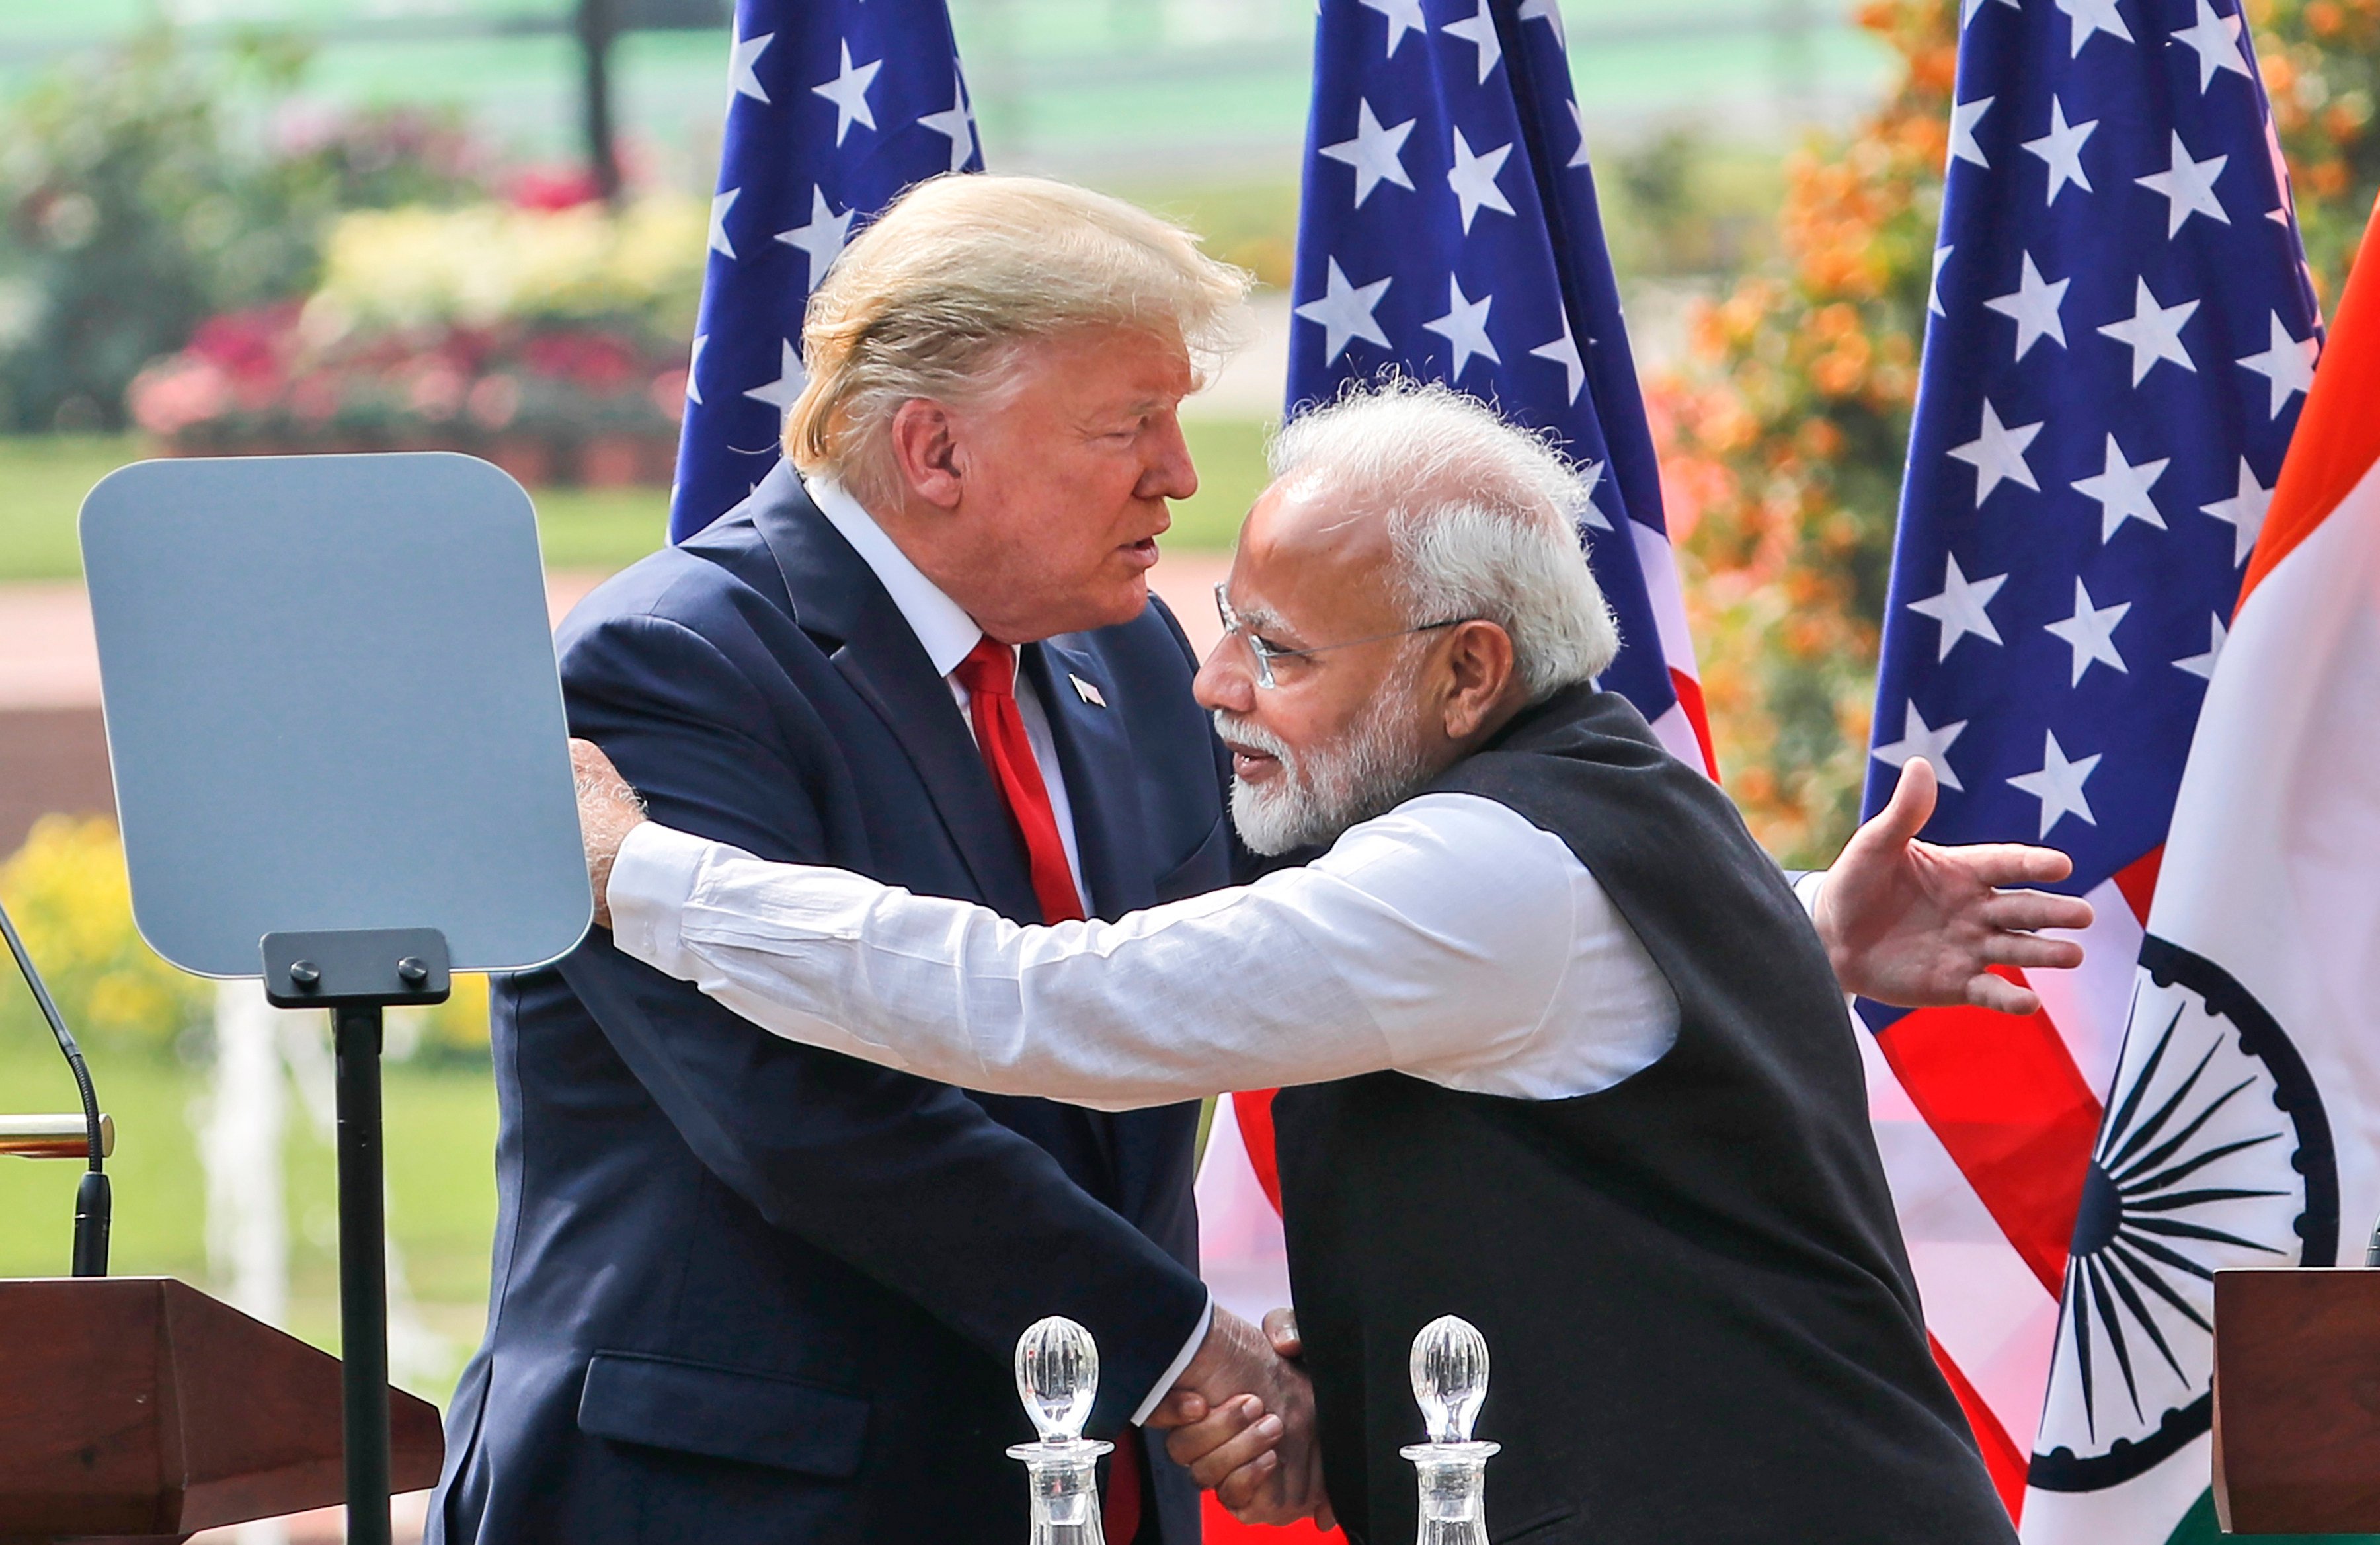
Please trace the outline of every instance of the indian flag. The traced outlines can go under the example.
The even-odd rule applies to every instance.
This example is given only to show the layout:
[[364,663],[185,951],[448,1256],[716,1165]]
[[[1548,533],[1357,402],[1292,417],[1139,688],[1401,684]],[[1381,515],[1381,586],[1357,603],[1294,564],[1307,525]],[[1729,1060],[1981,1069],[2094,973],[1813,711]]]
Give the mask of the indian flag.
[[2093,1150],[2075,1231],[2046,1402],[2022,1515],[2027,1545],[2152,1545],[2218,1539],[2210,1493],[2211,1274],[2221,1267],[2354,1264],[2380,1210],[2380,217],[2375,215],[2277,486],[2228,630],[2214,627],[2207,656],[2178,663],[2212,672],[2146,923],[2120,1062]]

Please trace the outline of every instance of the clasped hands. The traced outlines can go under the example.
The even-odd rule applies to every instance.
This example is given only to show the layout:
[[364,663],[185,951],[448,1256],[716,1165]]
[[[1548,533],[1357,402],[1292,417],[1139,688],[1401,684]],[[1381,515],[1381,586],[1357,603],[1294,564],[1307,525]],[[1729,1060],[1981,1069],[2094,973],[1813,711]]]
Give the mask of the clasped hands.
[[1335,1523],[1323,1486],[1312,1386],[1297,1358],[1302,1349],[1291,1309],[1269,1312],[1261,1329],[1217,1306],[1208,1336],[1147,1424],[1168,1431],[1167,1453],[1244,1523],[1278,1525],[1310,1517],[1326,1529]]

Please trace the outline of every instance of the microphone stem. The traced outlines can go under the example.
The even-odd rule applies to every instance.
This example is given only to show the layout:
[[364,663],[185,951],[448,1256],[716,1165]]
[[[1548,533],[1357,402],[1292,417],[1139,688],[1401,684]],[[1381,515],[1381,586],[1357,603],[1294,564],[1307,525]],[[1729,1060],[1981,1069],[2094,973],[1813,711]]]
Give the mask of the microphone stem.
[[99,1106],[87,1064],[4,906],[0,906],[0,931],[74,1076],[86,1121],[88,1172],[78,1192],[74,1256],[75,1276],[106,1275],[111,1209],[109,1187],[103,1173],[103,1151]]

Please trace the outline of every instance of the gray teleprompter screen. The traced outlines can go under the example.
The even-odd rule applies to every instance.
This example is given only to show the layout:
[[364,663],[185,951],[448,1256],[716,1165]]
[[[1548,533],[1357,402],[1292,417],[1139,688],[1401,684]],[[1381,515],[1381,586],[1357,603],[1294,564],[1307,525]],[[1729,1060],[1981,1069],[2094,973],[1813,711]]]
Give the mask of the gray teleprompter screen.
[[590,914],[534,516],[524,490],[493,466],[460,454],[414,453],[149,461],[111,473],[85,499],[79,527],[102,671],[107,732],[137,921],[146,941],[176,966],[210,977],[258,976],[261,936],[278,931],[420,927],[443,930],[456,970],[521,969],[567,954],[587,929]]

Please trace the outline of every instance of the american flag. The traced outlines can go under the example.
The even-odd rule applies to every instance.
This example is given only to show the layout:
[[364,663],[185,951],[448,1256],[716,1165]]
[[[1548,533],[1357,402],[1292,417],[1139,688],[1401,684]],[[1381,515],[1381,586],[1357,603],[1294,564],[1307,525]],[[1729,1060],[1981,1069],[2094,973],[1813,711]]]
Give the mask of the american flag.
[[1709,767],[1708,738],[1676,570],[1663,520],[1658,469],[1603,236],[1557,0],[1320,0],[1295,280],[1288,411],[1389,369],[1460,386],[1529,426],[1552,430],[1596,481],[1585,541],[1596,574],[1619,619],[1623,650],[1603,682],[1631,699],[1677,754]]
[[[1904,761],[1923,754],[1942,777],[1933,841],[2043,841],[2068,851],[2097,914],[2082,969],[2034,975],[2046,1011],[2024,1022],[1964,1009],[1901,1013],[1865,1003],[1878,1128],[1937,1349],[2028,1540],[2165,1541],[2176,1520],[2122,1501],[2124,1483],[2207,1432],[2204,1270],[2238,1223],[2220,1153],[2195,1169],[2186,1123],[2116,1080],[2145,916],[2195,720],[2319,347],[2319,322],[2273,125],[2237,0],[1964,0],[1945,198],[1884,640],[1866,806],[1880,808]],[[2156,1116],[2163,1132],[2121,1152],[2094,1150],[2109,1130]]]
[[805,381],[798,347],[808,298],[853,234],[908,187],[935,175],[983,167],[973,114],[944,0],[738,0],[731,43],[722,164],[710,214],[708,269],[690,359],[669,532],[674,541],[694,533],[745,498],[777,459],[783,417]]

